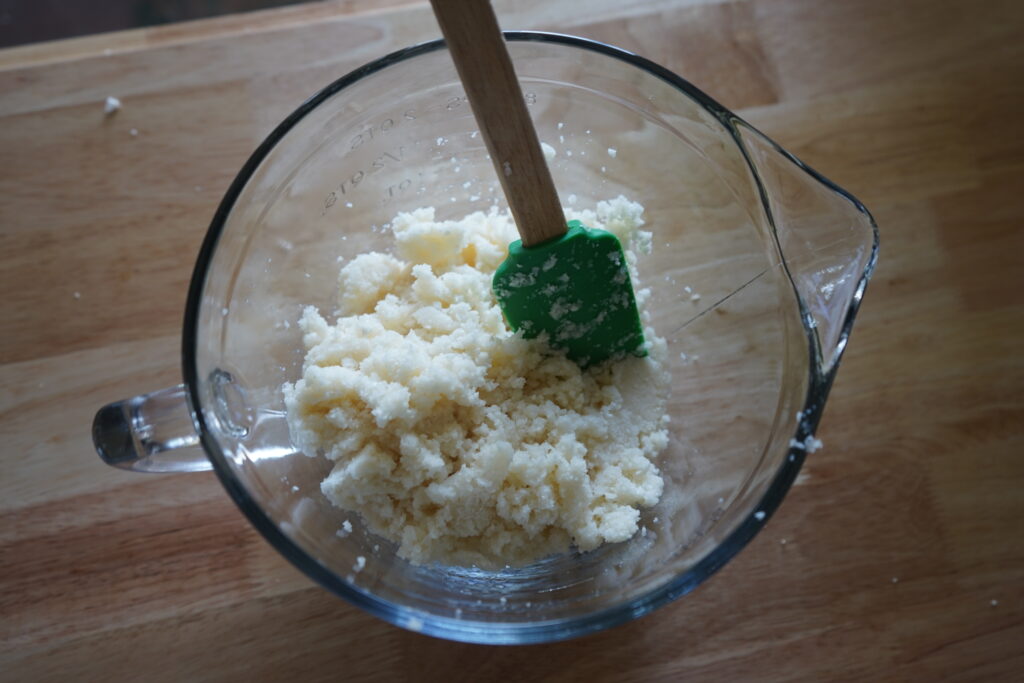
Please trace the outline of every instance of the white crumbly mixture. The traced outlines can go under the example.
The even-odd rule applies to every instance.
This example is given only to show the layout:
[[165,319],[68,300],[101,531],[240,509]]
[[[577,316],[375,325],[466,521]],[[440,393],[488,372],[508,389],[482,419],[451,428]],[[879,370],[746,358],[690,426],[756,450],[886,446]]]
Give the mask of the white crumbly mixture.
[[[509,330],[491,290],[491,278],[517,234],[507,213],[474,213],[459,221],[435,221],[433,207],[398,215],[393,222],[396,255],[372,252],[360,255],[340,270],[338,319],[332,326],[314,307],[306,307],[300,322],[307,351],[301,380],[283,387],[292,438],[307,455],[323,454],[335,463],[321,490],[335,506],[361,514],[370,531],[399,543],[399,554],[413,562],[494,567],[523,564],[576,546],[581,552],[628,539],[638,530],[639,509],[657,503],[664,484],[653,460],[668,443],[666,344],[648,327],[645,331],[650,353],[586,370]],[[567,210],[567,217],[618,234],[636,283],[634,249],[649,249],[651,234],[640,230],[642,207],[621,197],[597,204],[596,211]],[[636,291],[641,309],[648,292]]]

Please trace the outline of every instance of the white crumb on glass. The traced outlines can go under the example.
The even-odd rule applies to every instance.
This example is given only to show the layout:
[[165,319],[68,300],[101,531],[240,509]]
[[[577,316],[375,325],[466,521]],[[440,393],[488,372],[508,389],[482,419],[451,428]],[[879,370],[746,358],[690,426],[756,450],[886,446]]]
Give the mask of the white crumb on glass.
[[696,302],[700,300],[701,299],[701,295],[697,293],[692,293],[690,299],[691,301]]
[[719,505],[721,505],[725,503],[725,498],[723,497],[719,497],[717,502],[718,502]]
[[408,629],[419,632],[423,629],[424,623],[421,618],[414,617],[410,617],[407,622],[406,625]]
[[353,203],[351,202],[346,202],[345,205],[346,208],[353,208]]
[[554,147],[549,144],[545,142],[541,142],[542,151],[546,161],[550,162],[556,157],[557,153]]
[[344,520],[340,529],[336,533],[337,536],[343,538],[347,536],[352,532],[353,528],[350,521],[346,519]]
[[647,535],[647,527],[645,526],[643,526],[640,532],[642,537],[646,537]]
[[74,291],[72,297],[77,300],[81,298],[81,293],[78,291]]
[[891,578],[891,581],[894,585],[895,584],[899,582],[899,578],[895,576]]
[[362,571],[366,564],[366,558],[363,556],[357,556],[355,564],[353,566],[353,571],[357,573]]
[[136,128],[132,128],[129,130],[129,134],[133,137],[137,137],[139,133],[139,132]]
[[503,596],[503,597],[500,598],[500,602],[502,605],[506,605],[507,603],[507,598]]
[[294,492],[298,492],[300,490],[298,485],[293,485],[290,489]]
[[456,619],[460,619],[462,616],[463,612],[461,608],[456,608],[454,611],[454,615]]
[[779,540],[781,545],[786,545],[787,543],[787,539],[783,538]]
[[462,184],[463,189],[467,189],[472,185],[472,181],[467,181]]
[[221,313],[222,317],[226,317],[228,315],[229,311],[230,310],[226,307],[221,308]]
[[566,150],[566,152],[565,152],[567,157],[572,157],[573,155],[573,151],[571,150]]
[[693,289],[689,286],[684,286],[684,291],[689,294],[690,293],[692,293]]
[[993,607],[994,607],[998,606],[999,602],[997,599],[993,599],[990,601],[990,605]]
[[436,145],[439,146],[443,146],[448,141],[443,137],[439,137],[437,138],[436,139]]
[[608,155],[613,158],[616,158],[617,154],[617,149],[613,148],[608,148],[607,151]]
[[601,166],[600,169],[601,172],[604,173],[606,172],[606,166]]
[[558,131],[559,130],[563,129],[564,125],[564,122],[558,122],[557,127]]
[[574,205],[577,201],[577,195],[573,193],[574,194],[570,194],[567,198],[567,203],[570,205]]
[[109,96],[105,98],[104,107],[104,113],[107,115],[111,115],[120,110],[122,105],[120,100],[117,97]]
[[755,512],[754,516],[758,521],[762,521],[766,518],[766,513],[763,511],[759,511]]

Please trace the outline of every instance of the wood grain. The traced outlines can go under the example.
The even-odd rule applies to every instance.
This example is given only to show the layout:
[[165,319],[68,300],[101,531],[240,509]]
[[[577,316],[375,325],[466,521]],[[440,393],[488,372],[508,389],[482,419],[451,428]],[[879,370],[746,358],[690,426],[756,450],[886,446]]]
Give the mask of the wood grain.
[[[0,51],[0,279],[3,334],[0,340],[0,438],[0,680],[34,680],[429,680],[1019,680],[1024,667],[1024,361],[1020,341],[1024,333],[1024,133],[1024,7],[1018,2],[742,0],[595,0],[582,13],[575,2],[497,2],[503,27],[555,30],[595,37],[651,57],[687,77],[863,200],[882,226],[882,253],[818,434],[825,441],[768,527],[735,560],[695,593],[637,622],[577,641],[524,648],[490,648],[442,642],[393,628],[325,594],[274,553],[235,509],[212,476],[136,477],[105,467],[91,450],[88,425],[98,405],[178,381],[181,313],[192,260],[218,199],[251,149],[296,103],[346,70],[403,45],[437,36],[427,3],[331,3]],[[124,109],[106,120],[101,105],[107,94],[122,98]]]

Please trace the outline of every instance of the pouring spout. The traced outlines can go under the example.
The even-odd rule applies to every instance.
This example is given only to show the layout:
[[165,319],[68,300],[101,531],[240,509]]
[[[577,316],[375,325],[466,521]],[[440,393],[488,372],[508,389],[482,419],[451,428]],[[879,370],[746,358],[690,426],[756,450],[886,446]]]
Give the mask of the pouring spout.
[[853,321],[876,262],[878,251],[878,228],[871,214],[857,199],[812,169],[742,121],[733,123],[755,176],[767,220],[781,256],[781,265],[787,274],[799,300],[804,324],[818,343],[818,366],[824,376],[833,372],[846,346]]

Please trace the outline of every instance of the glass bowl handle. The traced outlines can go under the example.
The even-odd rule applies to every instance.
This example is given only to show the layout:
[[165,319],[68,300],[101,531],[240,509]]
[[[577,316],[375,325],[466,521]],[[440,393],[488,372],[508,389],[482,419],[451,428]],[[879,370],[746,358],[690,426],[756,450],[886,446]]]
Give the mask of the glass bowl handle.
[[127,470],[164,473],[205,471],[213,469],[195,431],[188,406],[184,383],[173,387],[106,405],[97,412],[93,422],[92,433],[94,445],[102,460],[111,466]]

